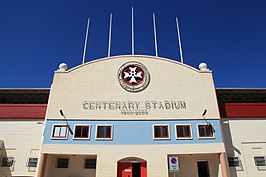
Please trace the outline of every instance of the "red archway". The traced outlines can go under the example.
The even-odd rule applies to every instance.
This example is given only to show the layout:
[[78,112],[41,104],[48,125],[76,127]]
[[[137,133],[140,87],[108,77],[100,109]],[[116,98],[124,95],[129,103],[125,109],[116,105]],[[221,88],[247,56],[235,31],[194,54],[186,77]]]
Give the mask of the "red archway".
[[125,158],[118,161],[117,166],[117,177],[147,177],[147,162],[144,160],[139,158],[133,157],[128,157],[130,158]]

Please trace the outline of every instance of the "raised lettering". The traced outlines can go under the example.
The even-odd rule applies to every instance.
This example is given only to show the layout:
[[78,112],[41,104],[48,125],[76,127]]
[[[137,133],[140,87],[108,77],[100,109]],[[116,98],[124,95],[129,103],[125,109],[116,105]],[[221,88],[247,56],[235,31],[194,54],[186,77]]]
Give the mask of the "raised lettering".
[[151,109],[151,106],[149,101],[146,101],[145,104],[145,108],[147,109]]
[[110,110],[114,110],[114,102],[109,102],[109,108]]
[[140,102],[135,101],[136,109],[139,109]]
[[134,109],[134,103],[130,101],[128,103],[128,108],[130,109]]
[[89,108],[90,110],[94,110],[96,108],[94,106],[95,102],[89,102]]
[[165,101],[165,107],[166,109],[170,109],[171,107],[171,106],[169,102],[170,101]]
[[186,109],[186,102],[184,101],[180,101],[181,105],[182,110],[183,109]]
[[158,110],[159,109],[164,109],[162,102],[159,102]]
[[156,108],[157,102],[156,101],[152,101],[153,107],[155,110]]
[[88,102],[83,102],[83,107],[86,111],[88,108]]

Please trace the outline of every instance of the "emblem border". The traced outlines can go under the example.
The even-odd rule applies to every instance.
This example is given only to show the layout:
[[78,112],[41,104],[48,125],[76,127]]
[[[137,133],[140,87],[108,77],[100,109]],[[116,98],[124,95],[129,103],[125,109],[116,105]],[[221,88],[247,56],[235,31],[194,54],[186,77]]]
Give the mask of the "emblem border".
[[[142,63],[135,61],[131,61],[124,63],[119,69],[117,75],[119,83],[124,90],[131,92],[139,92],[145,89],[146,89],[150,82],[150,75],[147,69]],[[130,65],[134,65],[140,67],[144,72],[144,77],[142,82],[141,83],[134,86],[129,85],[125,82],[124,81],[122,77],[122,72],[125,68],[129,66]]]

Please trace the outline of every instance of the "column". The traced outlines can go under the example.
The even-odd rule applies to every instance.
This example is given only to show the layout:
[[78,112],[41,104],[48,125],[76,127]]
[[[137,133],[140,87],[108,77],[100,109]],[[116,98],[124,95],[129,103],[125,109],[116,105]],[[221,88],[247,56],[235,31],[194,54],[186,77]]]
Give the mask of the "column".
[[47,154],[45,154],[41,153],[38,165],[37,174],[37,176],[35,177],[44,177],[45,169],[46,168]]
[[220,161],[222,173],[222,177],[229,177],[227,165],[226,160],[225,153],[223,152],[221,153],[220,154]]

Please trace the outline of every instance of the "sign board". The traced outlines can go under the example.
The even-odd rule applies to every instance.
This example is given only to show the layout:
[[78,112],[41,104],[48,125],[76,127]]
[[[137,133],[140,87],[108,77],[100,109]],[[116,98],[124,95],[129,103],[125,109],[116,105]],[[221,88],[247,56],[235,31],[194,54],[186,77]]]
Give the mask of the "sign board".
[[173,157],[169,157],[169,166],[170,172],[174,173],[175,172],[179,172],[180,168],[179,170],[179,164],[178,157],[177,157],[171,156]]

